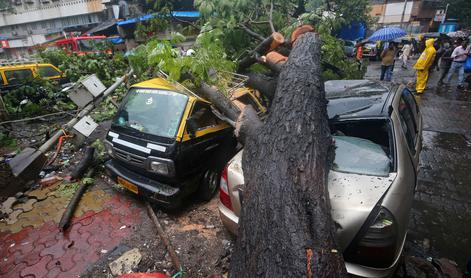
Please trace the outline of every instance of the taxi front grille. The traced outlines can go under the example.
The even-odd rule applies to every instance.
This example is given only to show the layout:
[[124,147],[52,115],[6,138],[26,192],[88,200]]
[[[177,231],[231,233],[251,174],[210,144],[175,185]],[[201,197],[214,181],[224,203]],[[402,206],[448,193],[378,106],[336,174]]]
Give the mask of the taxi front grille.
[[120,160],[137,166],[144,166],[144,165],[146,158],[144,157],[139,156],[114,147],[114,149],[113,147],[115,157]]

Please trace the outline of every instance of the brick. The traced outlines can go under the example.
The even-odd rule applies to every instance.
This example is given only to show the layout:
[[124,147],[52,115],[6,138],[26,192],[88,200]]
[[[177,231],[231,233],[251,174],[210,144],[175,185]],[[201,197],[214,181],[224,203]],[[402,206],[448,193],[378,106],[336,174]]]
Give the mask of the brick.
[[48,271],[46,267],[47,263],[52,260],[52,256],[45,256],[40,259],[36,264],[29,266],[25,268],[21,271],[20,276],[23,277],[31,276],[36,278],[45,277],[47,276]]

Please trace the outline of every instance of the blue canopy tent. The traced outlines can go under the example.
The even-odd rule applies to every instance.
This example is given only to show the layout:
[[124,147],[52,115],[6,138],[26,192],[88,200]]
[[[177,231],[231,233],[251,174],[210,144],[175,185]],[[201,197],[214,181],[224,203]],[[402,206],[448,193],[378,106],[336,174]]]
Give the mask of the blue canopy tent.
[[[117,22],[118,27],[119,26],[126,26],[124,25],[134,24],[138,22],[147,21],[159,15],[157,14],[148,14],[139,17],[133,18],[126,20]],[[172,17],[181,18],[198,18],[201,14],[197,11],[172,11],[171,14]]]

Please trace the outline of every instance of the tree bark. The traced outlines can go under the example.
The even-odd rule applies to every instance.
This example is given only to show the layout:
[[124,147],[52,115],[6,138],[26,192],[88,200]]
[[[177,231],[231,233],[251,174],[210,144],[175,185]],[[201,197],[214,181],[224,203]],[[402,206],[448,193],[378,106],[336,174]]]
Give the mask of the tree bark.
[[299,36],[294,48],[280,74],[271,112],[262,127],[250,132],[246,139],[243,157],[243,167],[245,182],[244,198],[236,247],[231,259],[229,277],[345,277],[346,273],[342,254],[338,252],[334,238],[335,228],[332,218],[327,185],[327,176],[333,153],[332,140],[329,129],[321,65],[320,42],[319,36],[311,32]]

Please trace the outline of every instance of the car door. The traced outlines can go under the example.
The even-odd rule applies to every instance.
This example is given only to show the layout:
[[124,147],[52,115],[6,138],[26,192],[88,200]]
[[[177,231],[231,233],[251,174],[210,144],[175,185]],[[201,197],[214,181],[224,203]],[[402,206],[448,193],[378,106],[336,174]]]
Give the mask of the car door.
[[196,130],[192,136],[188,131],[188,124],[182,140],[182,150],[181,165],[185,165],[186,171],[184,172],[195,172],[209,167],[212,161],[213,156],[222,142],[223,139],[230,131],[227,124],[221,121],[212,113],[210,105],[202,101],[197,100],[194,105],[190,114],[190,118],[196,123]]
[[[418,165],[421,146],[421,132],[419,129],[421,122],[421,118],[418,109],[417,105],[413,99],[413,97],[408,90],[404,89],[401,93],[399,103],[398,115],[400,119],[400,124],[406,139],[408,148],[407,149],[413,163],[414,168],[417,169]],[[412,96],[412,100],[410,97],[408,96]]]
[[32,70],[28,68],[23,68],[25,69],[21,69],[5,70],[5,72],[4,72],[8,85],[9,88],[13,88],[26,83],[34,78],[34,76]]
[[412,114],[411,129],[413,125],[413,131],[412,135],[414,136],[413,140],[414,144],[413,149],[414,149],[411,153],[413,157],[414,165],[417,169],[419,161],[419,158],[422,146],[422,117],[418,106],[412,93],[407,88],[403,88],[401,95],[401,103],[405,103],[407,109],[404,113],[407,118],[407,111]]

